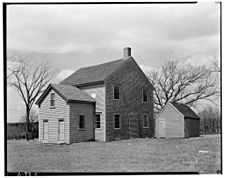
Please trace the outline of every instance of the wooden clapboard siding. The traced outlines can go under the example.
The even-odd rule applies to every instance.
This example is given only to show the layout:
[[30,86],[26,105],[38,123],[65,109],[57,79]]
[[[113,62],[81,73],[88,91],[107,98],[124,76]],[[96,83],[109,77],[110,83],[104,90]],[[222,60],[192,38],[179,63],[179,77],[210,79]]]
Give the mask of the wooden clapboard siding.
[[[53,143],[59,143],[58,138],[58,125],[59,119],[64,119],[65,134],[64,138],[65,138],[64,142],[67,143],[69,143],[69,106],[64,99],[55,92],[52,89],[41,104],[40,106],[39,119],[39,139],[42,143],[43,139],[43,120],[48,120],[48,142]],[[51,93],[55,93],[55,107],[54,109],[50,108],[50,95]]]
[[[94,135],[94,118],[95,104],[93,103],[70,103],[70,143],[80,142],[94,140],[95,136]],[[79,129],[79,119],[80,115],[84,115],[85,119],[85,128],[82,130]]]
[[168,104],[163,110],[157,118],[156,121],[156,137],[159,137],[160,127],[159,128],[159,123],[162,118],[165,118],[165,137],[169,138],[170,137],[184,137],[184,119],[182,115],[171,106],[171,104]]
[[86,92],[87,93],[91,96],[94,92],[96,95],[96,97],[94,98],[96,101],[96,112],[99,112],[100,114],[100,122],[101,128],[95,129],[95,140],[98,141],[106,141],[105,134],[105,117],[106,119],[105,110],[105,88],[104,84],[100,84],[102,85],[95,85],[83,87],[80,87],[81,90]]
[[185,131],[184,129],[185,133],[185,137],[198,137],[200,134],[200,119],[192,118],[187,118],[183,119],[185,120],[185,125],[184,123]]
[[40,115],[41,111],[40,113],[41,108],[39,111],[38,119],[39,125],[39,141],[42,142],[43,140],[43,120]]

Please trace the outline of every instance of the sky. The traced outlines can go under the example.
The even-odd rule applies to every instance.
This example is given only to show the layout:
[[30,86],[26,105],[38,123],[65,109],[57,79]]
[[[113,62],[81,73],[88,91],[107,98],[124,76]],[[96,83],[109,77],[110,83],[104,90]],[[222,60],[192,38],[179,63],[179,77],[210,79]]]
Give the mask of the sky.
[[[89,66],[123,58],[123,47],[132,47],[132,55],[141,68],[145,71],[156,69],[163,65],[166,61],[176,59],[196,65],[209,65],[211,60],[219,56],[219,45],[220,40],[219,31],[219,4],[212,2],[204,2],[195,4],[148,4],[143,5],[139,4],[119,5],[28,5],[11,5],[7,7],[7,49],[21,52],[31,54],[36,57],[32,59],[34,63],[39,59],[47,60],[53,66],[59,70],[55,80],[60,81],[81,67]],[[14,89],[8,87],[7,104],[8,122],[17,122],[23,114],[24,108],[22,101]]]

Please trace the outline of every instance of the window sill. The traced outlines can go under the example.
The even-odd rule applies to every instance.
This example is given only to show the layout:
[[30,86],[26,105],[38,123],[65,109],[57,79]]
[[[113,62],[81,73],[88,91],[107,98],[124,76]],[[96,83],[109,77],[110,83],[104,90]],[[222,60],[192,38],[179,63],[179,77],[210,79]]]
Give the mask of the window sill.
[[102,130],[102,128],[95,128],[95,130]]
[[148,127],[142,127],[145,129],[150,128]]
[[122,128],[113,128],[116,130],[120,129]]
[[53,107],[53,106],[49,108],[51,109],[55,109],[56,107],[55,106]]

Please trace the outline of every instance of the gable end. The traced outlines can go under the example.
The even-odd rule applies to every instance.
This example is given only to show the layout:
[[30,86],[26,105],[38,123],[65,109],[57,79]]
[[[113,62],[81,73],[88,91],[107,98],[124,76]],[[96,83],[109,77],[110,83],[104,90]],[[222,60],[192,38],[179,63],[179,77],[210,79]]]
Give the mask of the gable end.
[[156,117],[155,120],[158,119],[158,118],[169,105],[179,114],[183,117],[185,116],[179,111],[169,102],[168,102],[159,113]]
[[68,102],[67,98],[55,88],[50,84],[49,85],[45,90],[43,93],[36,102],[35,104],[36,104],[40,107],[41,104],[46,97],[49,93],[51,90],[52,89],[53,90],[67,102]]
[[108,80],[109,78],[122,68],[126,66],[127,62],[131,62],[129,61],[135,62],[133,63],[137,66],[138,70],[140,73],[148,83],[148,85],[149,83],[151,87],[153,90],[153,86],[152,85],[145,74],[144,73],[140,67],[137,63],[132,56],[128,57],[130,58],[124,59],[125,60],[124,63],[123,63],[114,71],[107,77],[104,81]]
[[137,63],[133,58],[134,57],[131,57],[132,61],[136,64],[141,74],[145,79],[147,82],[148,80],[148,82],[152,88],[153,90],[153,86],[143,71]]

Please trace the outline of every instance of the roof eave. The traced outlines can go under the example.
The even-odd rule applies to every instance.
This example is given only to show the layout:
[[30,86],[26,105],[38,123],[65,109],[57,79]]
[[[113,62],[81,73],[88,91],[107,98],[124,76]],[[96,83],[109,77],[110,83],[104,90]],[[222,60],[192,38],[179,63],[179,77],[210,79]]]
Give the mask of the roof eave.
[[90,82],[79,84],[72,85],[78,87],[82,87],[94,85],[103,84],[105,83],[104,80],[99,81],[91,82]]
[[52,86],[50,83],[48,86],[37,100],[35,103],[36,105],[40,105],[40,104],[47,93]]
[[190,119],[200,119],[200,117],[194,117],[186,116],[183,118]]
[[182,116],[184,117],[186,116],[173,105],[173,104],[174,103],[168,102],[174,109],[176,111]]
[[154,88],[152,84],[149,80],[146,75],[140,67],[133,57],[131,55],[131,59],[135,62],[142,74],[145,78],[148,83],[149,83],[153,90],[153,88]]
[[92,104],[97,103],[95,101],[91,101],[79,100],[68,100],[67,103],[94,103]]
[[[174,108],[184,116],[184,118],[192,118],[199,119],[201,118],[197,115],[196,115],[196,113],[190,108],[188,108],[192,111],[190,112],[193,112],[194,116],[195,114],[196,116],[193,117],[189,116],[188,117],[185,113],[181,113],[183,112],[179,111],[178,107],[177,109],[176,106],[175,107],[173,103],[170,103]],[[187,105],[187,107],[188,107],[188,106]]]

